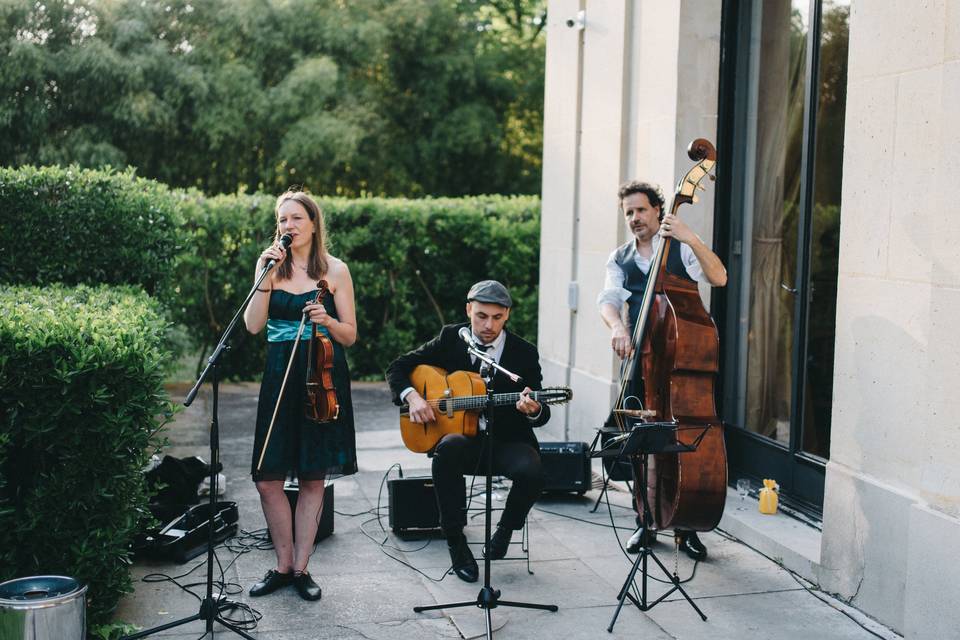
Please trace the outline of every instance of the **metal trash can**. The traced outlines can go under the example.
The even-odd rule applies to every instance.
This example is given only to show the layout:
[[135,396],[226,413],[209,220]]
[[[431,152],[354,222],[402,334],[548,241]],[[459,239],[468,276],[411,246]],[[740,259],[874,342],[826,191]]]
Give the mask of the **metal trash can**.
[[59,576],[36,576],[16,579],[0,583],[0,640],[85,640],[85,595],[88,587],[69,577]]

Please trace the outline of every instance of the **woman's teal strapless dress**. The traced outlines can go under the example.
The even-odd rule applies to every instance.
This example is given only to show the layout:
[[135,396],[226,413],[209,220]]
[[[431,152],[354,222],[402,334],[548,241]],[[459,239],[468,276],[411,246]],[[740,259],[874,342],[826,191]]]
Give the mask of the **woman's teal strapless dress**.
[[[261,469],[257,472],[257,465],[292,350],[303,307],[316,296],[316,291],[296,295],[282,290],[273,290],[269,303],[268,320],[280,320],[272,325],[286,325],[289,339],[268,342],[267,356],[260,391],[252,464],[253,480],[284,480],[292,471],[298,478],[306,480],[337,477],[357,472],[355,434],[349,370],[342,345],[331,339],[334,349],[333,379],[340,408],[338,420],[320,424],[309,421],[304,414],[307,342],[302,338],[292,366]],[[332,294],[327,293],[323,301],[329,315],[338,318]],[[277,338],[277,332],[268,330],[268,337]]]

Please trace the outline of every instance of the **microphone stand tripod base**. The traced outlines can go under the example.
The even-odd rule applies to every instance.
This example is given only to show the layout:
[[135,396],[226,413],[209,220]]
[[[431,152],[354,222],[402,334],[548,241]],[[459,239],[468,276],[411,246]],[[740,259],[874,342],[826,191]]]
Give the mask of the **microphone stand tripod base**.
[[[544,610],[554,612],[558,611],[558,606],[541,604],[500,600],[500,590],[491,587],[491,559],[489,554],[484,554],[484,584],[475,600],[413,607],[415,613],[433,610],[459,608],[473,606],[483,609],[485,613],[486,633],[487,640],[492,640],[492,631],[491,610],[500,606]],[[492,434],[494,398],[493,381],[493,369],[485,364],[481,368],[481,375],[485,380],[487,392],[486,415],[486,428],[482,433],[481,437],[485,438],[484,445],[487,449],[485,488],[486,492],[485,507],[485,530],[484,549],[489,549],[491,534],[491,515],[493,439]],[[504,370],[505,374],[509,377],[516,375]],[[486,363],[485,356],[481,358]]]

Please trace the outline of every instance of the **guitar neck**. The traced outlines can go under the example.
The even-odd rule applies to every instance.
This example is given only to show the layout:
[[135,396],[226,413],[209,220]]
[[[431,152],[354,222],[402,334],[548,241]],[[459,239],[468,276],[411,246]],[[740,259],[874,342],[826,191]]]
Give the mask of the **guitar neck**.
[[[487,403],[487,396],[483,395],[478,395],[474,396],[466,396],[449,399],[441,399],[440,402],[452,402],[452,411],[478,409],[482,409],[486,407]],[[493,402],[494,406],[514,405],[520,399],[521,393],[517,392],[507,393],[493,394]],[[544,394],[538,391],[532,391],[528,395],[534,400],[539,402]]]

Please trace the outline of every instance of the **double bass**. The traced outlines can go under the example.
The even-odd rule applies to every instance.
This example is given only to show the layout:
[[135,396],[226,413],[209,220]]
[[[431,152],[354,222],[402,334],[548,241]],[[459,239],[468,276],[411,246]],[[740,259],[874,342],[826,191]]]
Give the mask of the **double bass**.
[[[648,467],[647,490],[656,529],[709,531],[716,527],[722,515],[726,499],[727,466],[722,424],[716,413],[714,385],[718,371],[719,341],[716,325],[703,306],[697,283],[667,272],[666,266],[672,238],[663,236],[653,257],[638,319],[632,335],[633,353],[623,363],[620,392],[610,421],[625,432],[628,427],[626,415],[676,424],[676,439],[679,444],[695,446],[695,450],[681,453],[656,453]],[[688,155],[695,164],[678,183],[670,210],[675,215],[681,205],[695,202],[697,191],[716,163],[716,150],[709,141],[699,138],[689,144]],[[635,496],[638,506],[643,501],[639,493]],[[635,489],[638,493],[643,483],[635,482]],[[641,467],[634,464],[635,479]]]

